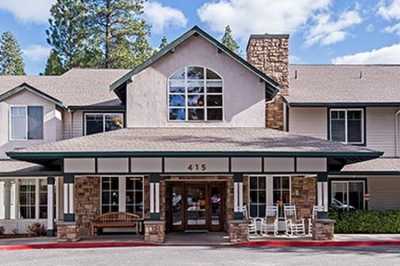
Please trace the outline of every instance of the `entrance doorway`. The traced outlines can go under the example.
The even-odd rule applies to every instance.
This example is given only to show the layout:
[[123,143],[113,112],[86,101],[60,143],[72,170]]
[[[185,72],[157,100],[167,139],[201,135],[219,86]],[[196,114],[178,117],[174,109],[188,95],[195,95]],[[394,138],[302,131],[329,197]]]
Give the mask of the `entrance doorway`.
[[169,182],[167,186],[167,223],[169,231],[223,231],[225,218],[225,182],[192,182]]

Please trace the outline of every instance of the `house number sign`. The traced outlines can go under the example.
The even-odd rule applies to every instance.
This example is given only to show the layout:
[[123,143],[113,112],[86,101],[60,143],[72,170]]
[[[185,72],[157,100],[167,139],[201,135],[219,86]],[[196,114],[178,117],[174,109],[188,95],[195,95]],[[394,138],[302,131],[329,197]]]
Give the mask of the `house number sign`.
[[187,169],[190,171],[206,171],[207,169],[207,164],[205,163],[198,164],[198,163],[192,163],[188,165]]
[[219,173],[225,173],[229,172],[229,158],[165,158],[165,164],[164,166],[165,172],[174,173],[208,173],[212,172]]

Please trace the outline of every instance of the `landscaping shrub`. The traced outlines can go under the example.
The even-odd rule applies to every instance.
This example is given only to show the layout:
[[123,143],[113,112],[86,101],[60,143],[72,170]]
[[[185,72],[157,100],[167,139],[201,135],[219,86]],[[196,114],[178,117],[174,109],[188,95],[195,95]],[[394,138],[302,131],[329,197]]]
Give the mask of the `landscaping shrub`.
[[400,211],[395,210],[391,211],[370,211],[358,210],[356,211],[348,211],[350,212],[343,211],[339,212],[331,211],[329,214],[330,218],[336,220],[335,229],[335,233],[368,233],[372,234],[395,233],[400,233]]
[[31,236],[42,236],[46,235],[46,231],[43,225],[39,223],[35,223],[28,226],[28,234]]

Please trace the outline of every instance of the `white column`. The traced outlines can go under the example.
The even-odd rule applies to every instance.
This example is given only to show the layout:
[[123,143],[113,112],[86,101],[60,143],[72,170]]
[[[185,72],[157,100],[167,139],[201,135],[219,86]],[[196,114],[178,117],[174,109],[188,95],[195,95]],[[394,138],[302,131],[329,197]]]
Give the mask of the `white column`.
[[48,177],[47,180],[47,235],[49,236],[53,236],[54,234],[54,190],[55,178],[53,177]]
[[75,177],[72,175],[65,175],[64,178],[64,187],[63,185],[64,191],[64,221],[67,222],[75,222],[74,205],[74,183]]
[[10,219],[11,217],[11,185],[12,187],[11,181],[7,180],[4,183],[4,197],[3,201],[4,205],[4,219]]
[[317,202],[318,206],[322,206],[323,208],[323,212],[328,212],[328,185],[327,174],[319,174],[317,178]]
[[241,174],[235,174],[233,178],[234,182],[234,218],[238,220],[244,219],[243,218],[243,175]]
[[150,218],[153,220],[160,220],[160,176],[157,174],[151,174],[149,178],[149,182],[150,188],[149,186],[150,194]]

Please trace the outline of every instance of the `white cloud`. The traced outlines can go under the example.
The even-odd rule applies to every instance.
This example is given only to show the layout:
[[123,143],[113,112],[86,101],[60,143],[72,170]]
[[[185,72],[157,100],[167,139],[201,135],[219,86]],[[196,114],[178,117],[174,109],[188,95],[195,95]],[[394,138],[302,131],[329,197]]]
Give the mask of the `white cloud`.
[[164,6],[160,3],[152,1],[154,2],[145,2],[144,7],[144,17],[146,21],[152,25],[152,30],[157,33],[163,33],[164,29],[170,26],[182,27],[186,27],[187,23],[187,19],[182,11],[168,6]]
[[46,23],[50,15],[50,9],[55,0],[33,0],[29,1],[25,0],[0,0],[0,9],[5,10],[11,13],[18,19],[24,21],[29,21],[37,23]]
[[52,48],[40,45],[35,44],[37,45],[32,45],[27,48],[22,50],[23,53],[26,58],[32,61],[39,61],[46,60],[48,57],[51,49]]
[[400,43],[391,46],[385,47],[378,49],[374,49],[370,51],[362,52],[343,56],[332,59],[333,64],[400,64]]
[[393,19],[399,19],[400,17],[400,0],[392,0],[390,4],[386,1],[381,1],[378,6],[378,14],[382,16],[384,18],[388,20]]
[[350,10],[344,12],[340,14],[337,20],[333,20],[331,15],[327,13],[322,14],[315,16],[313,25],[307,33],[306,36],[306,45],[310,46],[319,43],[323,45],[328,45],[336,43],[342,41],[346,38],[348,34],[346,30],[353,26],[361,23],[362,19],[357,10]]
[[207,24],[213,31],[222,33],[226,25],[230,25],[236,37],[244,40],[252,33],[291,33],[306,23],[309,18],[316,12],[326,9],[332,1],[330,0],[282,0],[278,1],[274,0],[219,0],[203,4],[198,10],[198,16],[202,22]]
[[390,33],[395,33],[400,35],[400,23],[396,23],[398,24],[395,24],[391,26],[386,27],[384,30],[385,32]]

